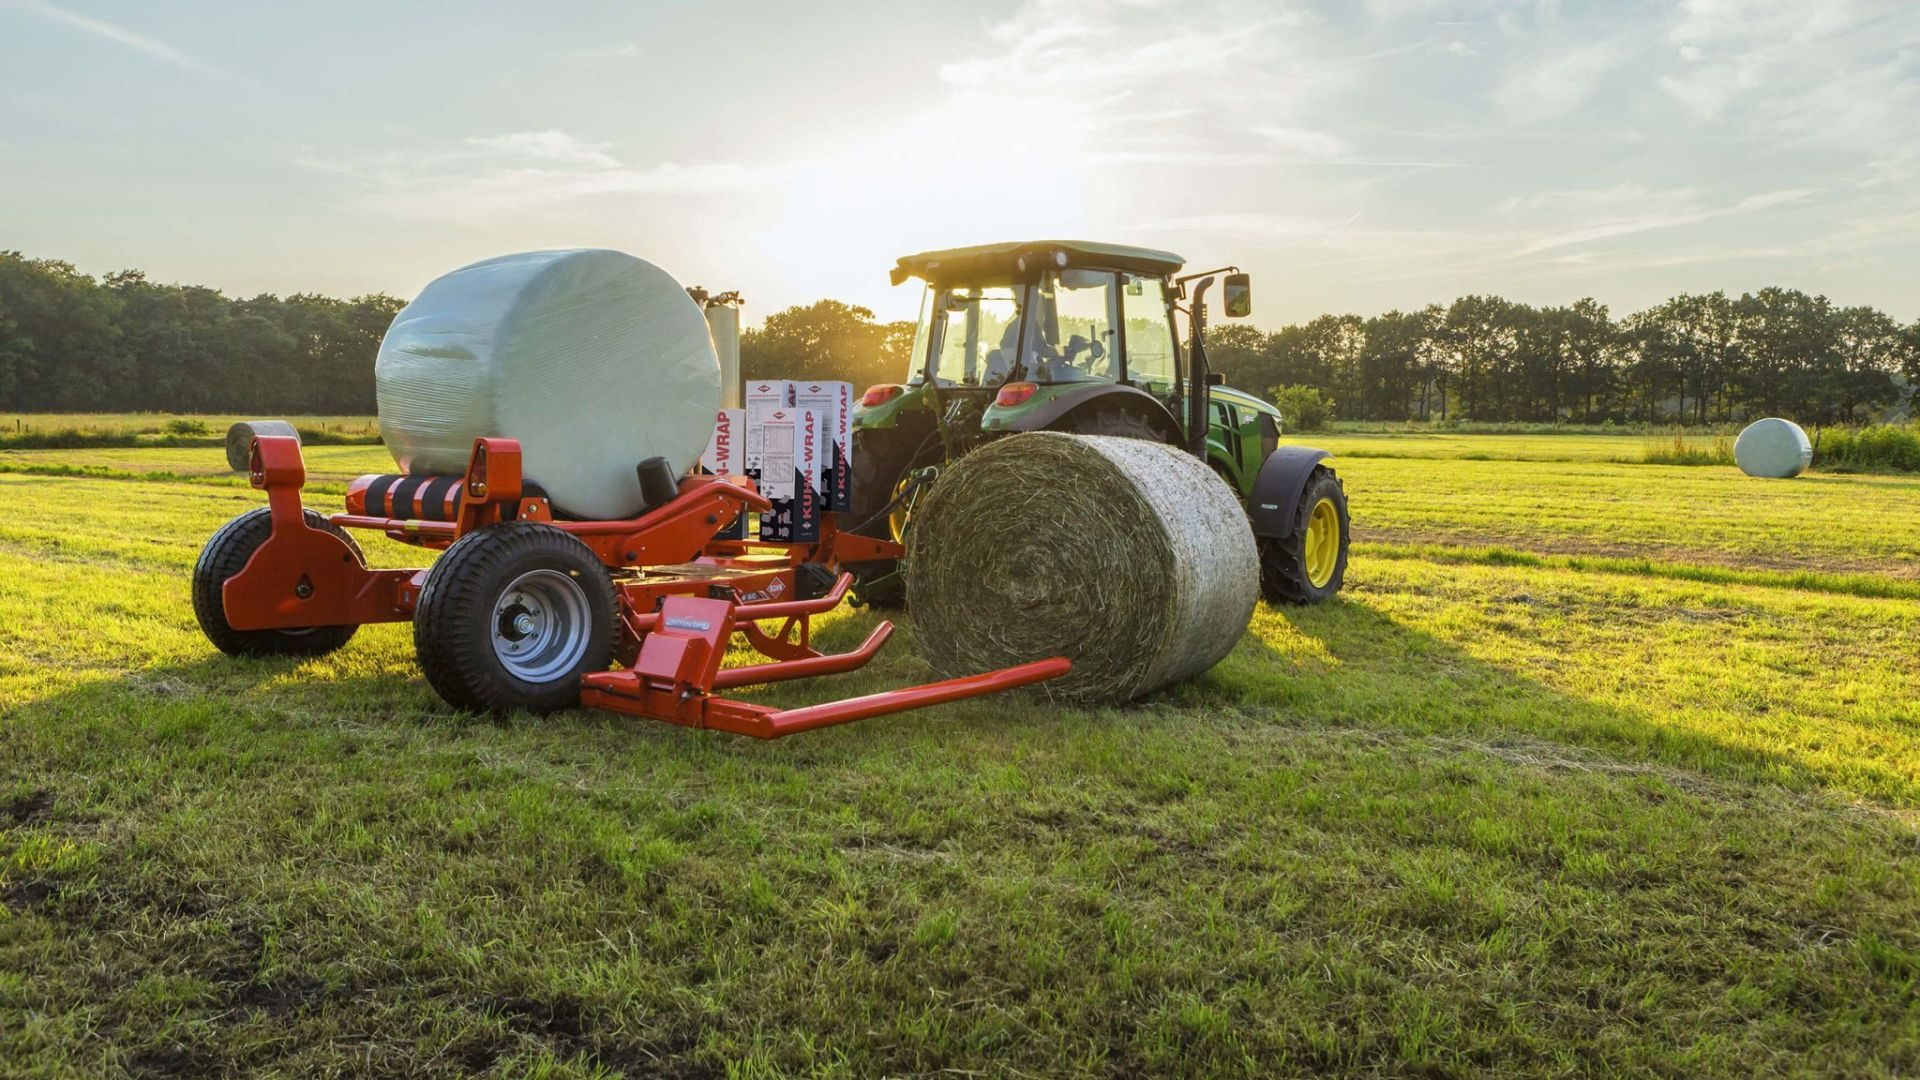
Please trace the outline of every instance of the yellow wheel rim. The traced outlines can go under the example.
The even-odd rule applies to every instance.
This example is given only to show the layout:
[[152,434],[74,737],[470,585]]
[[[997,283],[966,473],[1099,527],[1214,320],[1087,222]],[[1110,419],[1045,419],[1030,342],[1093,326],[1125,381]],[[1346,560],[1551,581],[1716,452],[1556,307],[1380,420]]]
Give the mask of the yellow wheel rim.
[[[895,543],[903,543],[910,509],[910,500],[898,501],[888,515],[888,524],[891,537]],[[906,472],[897,482],[892,493],[892,498],[897,501],[911,482],[911,472]]]
[[1338,562],[1340,547],[1340,526],[1338,508],[1331,498],[1322,498],[1313,506],[1306,527],[1304,561],[1307,580],[1313,588],[1324,588],[1331,580]]

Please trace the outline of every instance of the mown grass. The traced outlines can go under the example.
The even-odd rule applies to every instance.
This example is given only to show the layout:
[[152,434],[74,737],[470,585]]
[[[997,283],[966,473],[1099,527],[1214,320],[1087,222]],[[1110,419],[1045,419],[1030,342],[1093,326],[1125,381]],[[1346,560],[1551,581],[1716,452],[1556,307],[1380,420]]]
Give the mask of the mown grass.
[[[121,414],[0,413],[0,450],[93,450],[111,448],[178,448],[222,445],[227,429],[238,420],[259,418],[250,416],[155,413]],[[379,442],[378,420],[364,416],[287,416],[309,445],[373,445]]]
[[[583,713],[489,722],[448,712],[418,678],[405,626],[373,626],[326,660],[236,662],[213,656],[191,623],[184,575],[206,534],[259,496],[203,483],[0,475],[0,1073],[649,1075],[1910,1074],[1920,1069],[1920,697],[1919,606],[1893,540],[1915,488],[1887,478],[1820,478],[1770,486],[1713,469],[1380,457],[1342,463],[1358,521],[1426,541],[1363,546],[1341,601],[1311,610],[1261,609],[1240,648],[1208,676],[1132,709],[1061,710],[1034,698],[985,700],[762,743]],[[1768,498],[1865,508],[1886,574],[1860,569],[1846,545],[1811,545]],[[865,673],[783,687],[770,701],[813,701],[927,678],[907,637]],[[1772,529],[1799,571],[1668,562],[1669,550],[1699,551]],[[876,616],[845,613],[822,629],[828,644],[851,646]],[[1667,533],[1611,529],[1611,518],[1663,508]],[[1639,556],[1567,553],[1568,540],[1596,533]],[[1423,513],[1483,509],[1441,540]],[[408,549],[372,542],[377,562],[404,566]]]
[[[0,450],[0,474],[80,477],[155,482],[181,481],[247,489],[247,475],[230,470],[221,445],[162,448],[109,448],[62,450]],[[382,445],[310,445],[303,448],[309,488],[317,494],[339,495],[349,480],[362,475],[396,471],[390,452]]]
[[1913,479],[1887,475],[1811,474],[1787,481],[1750,479],[1731,466],[1678,467],[1593,461],[1487,461],[1341,456],[1334,462],[1348,488],[1357,538],[1393,544],[1495,545],[1524,551],[1647,559],[1665,563],[1772,570],[1784,573],[1863,573],[1902,579],[1920,578],[1920,508]]
[[1617,435],[1578,433],[1533,437],[1480,433],[1425,432],[1403,433],[1330,433],[1288,434],[1282,443],[1321,447],[1343,458],[1408,458],[1461,461],[1521,460],[1530,461],[1614,461],[1637,460],[1638,440]]

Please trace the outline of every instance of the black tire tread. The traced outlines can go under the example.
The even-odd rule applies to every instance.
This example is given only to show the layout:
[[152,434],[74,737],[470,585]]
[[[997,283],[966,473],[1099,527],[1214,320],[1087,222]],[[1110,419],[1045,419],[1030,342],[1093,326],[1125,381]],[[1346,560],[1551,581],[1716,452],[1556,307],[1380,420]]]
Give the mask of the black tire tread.
[[[901,475],[911,466],[913,457],[921,452],[911,433],[883,429],[856,434],[852,481],[853,508],[847,515],[856,533],[884,540],[893,539],[886,516],[874,517],[890,503]],[[876,560],[846,564],[842,569],[854,575],[853,598],[858,605],[879,610],[896,610],[905,606],[905,583],[897,560]]]
[[[435,562],[422,589],[413,622],[416,654],[424,675],[441,698],[453,707],[503,715],[519,708],[540,714],[578,706],[579,674],[607,669],[618,640],[618,605],[609,572],[583,543],[559,529],[541,523],[511,522],[480,529],[459,539]],[[541,686],[523,682],[508,673],[491,653],[471,647],[476,621],[484,628],[492,618],[494,594],[522,570],[542,567],[572,571],[586,592],[590,611],[601,622],[599,646],[590,643],[576,675]]]
[[[1261,597],[1271,604],[1306,605],[1323,602],[1338,592],[1343,585],[1350,540],[1350,521],[1343,487],[1332,470],[1321,467],[1312,472],[1303,490],[1296,514],[1292,535],[1282,538],[1259,538]],[[1325,586],[1316,588],[1308,581],[1304,568],[1304,554],[1307,520],[1314,506],[1329,494],[1334,498],[1340,516],[1340,551],[1331,577]]]
[[[291,632],[280,630],[235,630],[226,620],[222,591],[225,582],[243,569],[254,554],[272,533],[271,510],[262,506],[229,520],[208,540],[194,566],[191,585],[192,601],[196,619],[205,636],[219,651],[231,656],[320,656],[342,648],[357,633],[357,625],[316,627]],[[307,525],[340,537],[364,566],[364,555],[349,534],[309,508],[303,512]]]

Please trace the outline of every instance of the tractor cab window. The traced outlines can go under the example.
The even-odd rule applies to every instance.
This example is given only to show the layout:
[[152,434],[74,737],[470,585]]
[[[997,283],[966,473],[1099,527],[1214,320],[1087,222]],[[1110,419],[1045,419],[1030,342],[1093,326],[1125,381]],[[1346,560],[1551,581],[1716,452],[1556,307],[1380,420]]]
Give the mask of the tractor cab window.
[[[949,289],[929,289],[915,341],[915,358],[923,358],[933,349],[933,372],[938,386],[994,386],[1005,381],[1016,362],[1020,322],[1020,290],[1008,287],[972,287]],[[923,371],[917,369],[911,382],[917,384],[924,381]]]
[[1029,320],[1026,377],[1038,382],[1115,381],[1121,373],[1116,327],[1119,313],[1116,277],[1112,272],[1069,269],[1046,275],[1035,291],[1033,317]]
[[1166,284],[1159,278],[1122,274],[1122,300],[1126,322],[1127,368],[1129,381],[1157,394],[1170,394],[1176,383],[1176,358],[1174,332],[1169,312]]

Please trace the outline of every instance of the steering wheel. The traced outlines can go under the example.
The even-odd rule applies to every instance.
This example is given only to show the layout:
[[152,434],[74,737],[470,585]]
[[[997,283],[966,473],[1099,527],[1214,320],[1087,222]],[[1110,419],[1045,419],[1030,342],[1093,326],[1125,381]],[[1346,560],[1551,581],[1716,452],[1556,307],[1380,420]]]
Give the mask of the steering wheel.
[[[1074,334],[1069,339],[1063,353],[1059,358],[1068,368],[1090,374],[1094,363],[1102,359],[1107,354],[1104,345],[1096,339],[1090,339],[1082,335]],[[1075,357],[1085,353],[1085,364],[1081,364]]]

